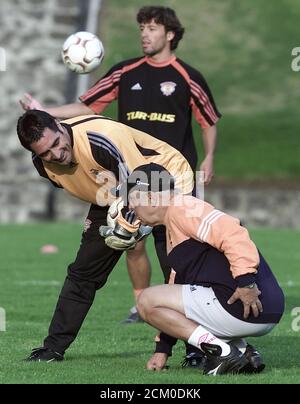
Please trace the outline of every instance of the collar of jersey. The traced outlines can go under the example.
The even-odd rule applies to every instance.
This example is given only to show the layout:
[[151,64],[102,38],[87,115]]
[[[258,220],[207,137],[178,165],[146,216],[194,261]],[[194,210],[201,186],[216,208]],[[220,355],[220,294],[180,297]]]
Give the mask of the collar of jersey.
[[145,57],[146,62],[150,65],[154,67],[163,67],[167,66],[171,64],[176,60],[176,56],[174,55],[172,55],[169,59],[163,62],[156,62],[152,59],[149,57]]

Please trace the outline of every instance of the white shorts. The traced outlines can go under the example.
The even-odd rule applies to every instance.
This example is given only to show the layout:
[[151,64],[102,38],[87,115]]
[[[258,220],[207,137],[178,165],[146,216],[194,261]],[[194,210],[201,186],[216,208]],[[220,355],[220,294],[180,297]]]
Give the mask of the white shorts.
[[182,292],[183,304],[186,317],[201,325],[214,335],[221,338],[240,338],[252,336],[260,336],[266,334],[271,331],[276,324],[270,324],[250,323],[236,318],[227,312],[220,303],[214,293],[213,289],[210,287],[205,287],[197,285],[182,285]]

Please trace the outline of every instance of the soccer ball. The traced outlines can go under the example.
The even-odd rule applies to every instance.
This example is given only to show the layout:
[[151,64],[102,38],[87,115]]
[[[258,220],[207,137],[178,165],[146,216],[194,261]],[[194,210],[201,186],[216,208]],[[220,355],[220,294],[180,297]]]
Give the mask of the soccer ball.
[[96,69],[101,63],[103,59],[104,55],[104,48],[102,43],[99,38],[95,35],[89,32],[82,31],[71,35],[67,38],[63,45],[62,50],[62,59],[64,63],[68,68],[74,72],[82,74],[89,73]]

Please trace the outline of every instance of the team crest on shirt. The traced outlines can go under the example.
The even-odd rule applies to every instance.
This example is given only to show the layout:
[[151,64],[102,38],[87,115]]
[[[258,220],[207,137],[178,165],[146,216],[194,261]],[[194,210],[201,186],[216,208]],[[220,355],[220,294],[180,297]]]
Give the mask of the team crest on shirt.
[[169,81],[161,83],[160,84],[160,89],[163,94],[163,95],[168,96],[172,94],[175,90],[175,88],[177,84],[173,82]]

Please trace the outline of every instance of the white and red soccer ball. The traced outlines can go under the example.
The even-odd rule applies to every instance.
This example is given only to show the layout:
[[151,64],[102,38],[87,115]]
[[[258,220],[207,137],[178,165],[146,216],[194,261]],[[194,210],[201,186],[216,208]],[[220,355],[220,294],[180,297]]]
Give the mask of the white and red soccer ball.
[[104,48],[102,43],[100,39],[95,35],[89,32],[82,31],[73,34],[68,37],[64,43],[62,49],[62,58],[64,63],[68,68],[74,72],[82,74],[91,72],[101,65],[104,55]]

